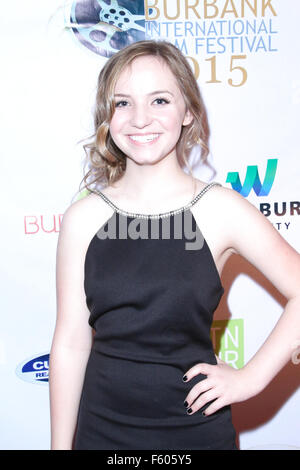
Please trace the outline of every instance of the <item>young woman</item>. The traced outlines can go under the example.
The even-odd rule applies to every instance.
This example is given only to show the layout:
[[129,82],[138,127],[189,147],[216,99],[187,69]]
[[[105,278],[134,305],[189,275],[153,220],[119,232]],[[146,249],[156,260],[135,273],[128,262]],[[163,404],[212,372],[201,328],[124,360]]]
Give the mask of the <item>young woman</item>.
[[[50,357],[51,449],[203,449],[236,449],[234,429],[231,418],[231,404],[249,399],[260,392],[290,359],[300,337],[300,262],[298,253],[282,238],[267,219],[250,203],[235,191],[215,182],[207,184],[186,173],[183,167],[189,165],[188,156],[193,145],[200,144],[204,162],[207,155],[207,128],[203,103],[197,84],[187,61],[177,48],[164,41],[142,41],[125,48],[109,59],[99,75],[95,116],[95,140],[87,146],[90,168],[84,179],[90,194],[72,204],[65,212],[60,231],[57,252],[57,319]],[[256,354],[243,368],[236,370],[215,356],[209,334],[214,312],[224,292],[220,277],[224,265],[232,253],[238,253],[260,270],[288,300],[285,310],[273,331]]]

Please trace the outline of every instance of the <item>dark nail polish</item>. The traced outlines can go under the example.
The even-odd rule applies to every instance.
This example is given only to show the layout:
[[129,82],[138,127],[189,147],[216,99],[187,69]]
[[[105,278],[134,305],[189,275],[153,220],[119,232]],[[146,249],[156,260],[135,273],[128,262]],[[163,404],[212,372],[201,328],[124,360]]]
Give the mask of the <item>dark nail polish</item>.
[[186,401],[184,401],[184,406],[187,407],[188,406],[188,402]]
[[187,411],[188,414],[192,413],[193,410],[190,408],[188,408]]
[[187,375],[183,376],[182,380],[185,382],[186,380],[187,382],[187,376],[185,376]]

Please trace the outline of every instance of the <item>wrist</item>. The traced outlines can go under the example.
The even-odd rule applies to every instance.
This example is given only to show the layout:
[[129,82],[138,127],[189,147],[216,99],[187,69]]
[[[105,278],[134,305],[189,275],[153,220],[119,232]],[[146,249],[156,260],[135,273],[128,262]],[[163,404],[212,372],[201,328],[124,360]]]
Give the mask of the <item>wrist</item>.
[[242,377],[244,384],[245,390],[247,390],[247,394],[249,395],[249,398],[253,397],[258,394],[266,387],[267,383],[264,377],[261,376],[257,371],[253,369],[250,365],[246,364],[246,365],[239,369],[240,375]]

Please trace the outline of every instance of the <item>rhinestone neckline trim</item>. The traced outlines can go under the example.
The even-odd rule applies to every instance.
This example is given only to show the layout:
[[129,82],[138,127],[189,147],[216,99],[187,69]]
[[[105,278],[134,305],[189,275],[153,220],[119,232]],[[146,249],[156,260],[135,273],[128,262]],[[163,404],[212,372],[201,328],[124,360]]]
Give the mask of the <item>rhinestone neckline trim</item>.
[[221,183],[215,182],[211,182],[204,187],[195,197],[195,198],[186,205],[178,209],[162,213],[156,214],[149,214],[133,213],[123,210],[118,207],[106,196],[100,191],[97,190],[91,191],[97,194],[116,212],[122,215],[133,218],[154,219],[163,218],[178,214],[189,209],[191,207],[213,186],[222,186]]

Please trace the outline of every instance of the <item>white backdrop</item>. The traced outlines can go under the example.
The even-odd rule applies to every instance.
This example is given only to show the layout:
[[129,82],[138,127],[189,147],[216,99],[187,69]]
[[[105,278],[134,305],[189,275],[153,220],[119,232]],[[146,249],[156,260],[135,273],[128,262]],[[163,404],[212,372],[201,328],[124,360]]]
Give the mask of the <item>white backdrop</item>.
[[[0,449],[50,449],[50,430],[48,377],[48,358],[55,324],[56,308],[55,285],[55,255],[60,219],[75,196],[82,176],[83,150],[78,141],[90,134],[97,76],[107,58],[95,51],[95,34],[87,45],[84,41],[86,30],[82,29],[80,38],[71,27],[70,20],[81,22],[97,2],[47,0],[1,1],[1,107],[2,240],[0,363],[1,372]],[[248,167],[257,165],[260,182],[264,181],[268,160],[277,159],[277,169],[273,179],[269,177],[268,195],[260,196],[252,188],[246,198],[259,209],[261,204],[270,204],[270,220],[283,237],[299,252],[299,156],[298,133],[300,97],[300,78],[298,24],[300,5],[296,0],[270,0],[150,1],[145,2],[146,20],[135,23],[146,27],[147,38],[166,38],[181,48],[193,66],[207,106],[211,132],[211,152],[209,160],[216,173],[204,166],[195,170],[195,176],[208,182],[211,178],[231,188],[227,180],[229,172],[238,172],[243,186]],[[238,368],[251,358],[273,328],[283,310],[285,300],[255,268],[236,254],[230,258],[222,274],[225,293],[215,315],[212,336],[217,345],[226,325],[219,354]],[[233,405],[233,417],[241,449],[258,448],[300,448],[299,415],[300,398],[299,387],[300,379],[298,359],[294,357],[261,394],[243,403]],[[111,3],[144,17],[144,2],[120,1]],[[120,34],[114,44],[119,48],[122,41],[143,39],[143,31],[131,29]],[[103,15],[110,1],[98,1]],[[110,35],[112,31],[102,24],[101,29]],[[290,202],[294,203],[294,213],[290,212]],[[273,207],[278,202],[278,215]]]

